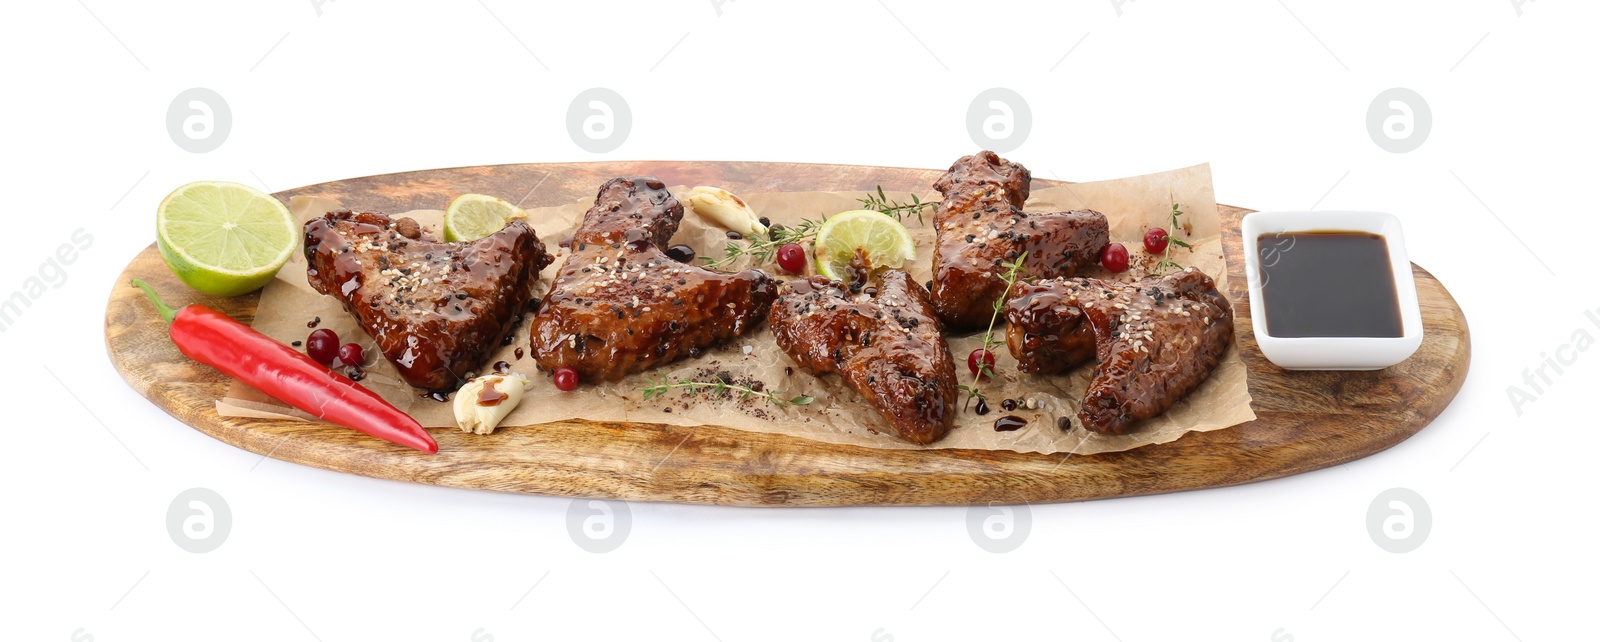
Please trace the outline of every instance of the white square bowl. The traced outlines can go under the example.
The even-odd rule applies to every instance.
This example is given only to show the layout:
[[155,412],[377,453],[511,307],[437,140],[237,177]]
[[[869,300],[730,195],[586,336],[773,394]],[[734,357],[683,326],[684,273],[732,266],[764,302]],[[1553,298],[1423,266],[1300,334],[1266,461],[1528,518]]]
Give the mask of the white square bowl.
[[[1280,211],[1250,213],[1243,218],[1241,228],[1254,336],[1266,359],[1283,368],[1293,370],[1377,370],[1397,364],[1409,358],[1421,345],[1423,330],[1413,274],[1398,218],[1388,213],[1351,211]],[[1262,258],[1259,240],[1262,235],[1310,232],[1316,231],[1346,231],[1378,234],[1385,238],[1399,306],[1402,328],[1402,337],[1273,337],[1268,332],[1260,272]]]

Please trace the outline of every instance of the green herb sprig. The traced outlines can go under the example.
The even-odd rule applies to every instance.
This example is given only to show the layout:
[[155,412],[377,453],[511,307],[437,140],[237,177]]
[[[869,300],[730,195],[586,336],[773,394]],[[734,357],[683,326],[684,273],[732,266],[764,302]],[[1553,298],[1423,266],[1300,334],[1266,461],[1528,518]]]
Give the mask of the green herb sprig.
[[767,240],[752,240],[744,245],[730,240],[724,248],[724,256],[717,258],[707,256],[699,257],[704,263],[703,267],[715,270],[727,265],[744,256],[750,256],[758,265],[770,262],[778,248],[790,243],[799,243],[814,239],[825,218],[820,216],[818,220],[804,219],[797,225],[770,232]]
[[[1027,256],[1027,252],[1023,251],[1014,261],[1001,264],[1005,271],[1000,277],[1006,287],[1000,296],[995,300],[990,321],[986,330],[982,336],[982,349],[992,354],[998,343],[993,336],[994,327],[1000,314],[1019,275],[1021,267]],[[978,385],[983,377],[995,377],[994,372],[986,359],[979,361],[979,367],[970,385],[958,385],[959,389],[967,393],[968,397],[963,406],[964,410],[974,399],[986,400]]]
[[741,399],[760,398],[777,407],[792,405],[807,405],[814,401],[813,397],[805,395],[788,396],[781,391],[758,391],[748,387],[736,385],[720,380],[706,382],[690,380],[686,378],[670,379],[663,373],[649,385],[639,388],[643,393],[643,399],[647,401],[664,396],[674,389],[686,389],[692,394],[702,390],[710,390],[715,395],[720,395],[725,392],[739,393]]
[[922,209],[938,206],[938,201],[922,202],[917,195],[913,194],[909,203],[889,200],[880,184],[876,189],[876,194],[870,194],[865,198],[857,200],[863,205],[863,209],[874,210],[903,222],[905,216],[915,214],[919,223],[924,223]]
[[1169,268],[1173,270],[1180,270],[1184,268],[1171,258],[1173,246],[1191,248],[1190,244],[1177,238],[1175,234],[1180,229],[1179,218],[1184,214],[1174,199],[1172,203],[1169,218],[1169,225],[1167,233],[1168,244],[1164,250],[1162,259],[1155,266],[1158,276],[1166,276]]

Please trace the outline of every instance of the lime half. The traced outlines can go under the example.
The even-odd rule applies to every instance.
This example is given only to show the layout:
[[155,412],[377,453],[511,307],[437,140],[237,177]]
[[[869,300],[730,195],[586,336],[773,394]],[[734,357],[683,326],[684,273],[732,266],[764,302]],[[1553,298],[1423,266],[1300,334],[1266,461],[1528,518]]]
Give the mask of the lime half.
[[227,182],[204,181],[190,183],[175,190],[162,201],[157,211],[157,239],[159,250],[169,268],[188,286],[212,296],[233,296],[259,289],[268,283],[298,247],[298,227],[287,208],[276,198],[248,186]]
[[829,218],[818,231],[815,242],[818,272],[827,277],[843,281],[849,278],[847,268],[859,248],[865,256],[871,269],[903,267],[906,261],[915,258],[914,242],[906,228],[899,222],[880,212],[869,210],[853,210],[840,213]]
[[444,219],[444,239],[449,242],[470,241],[480,239],[500,231],[513,219],[526,219],[526,212],[506,200],[483,194],[464,194],[454,199],[448,206]]

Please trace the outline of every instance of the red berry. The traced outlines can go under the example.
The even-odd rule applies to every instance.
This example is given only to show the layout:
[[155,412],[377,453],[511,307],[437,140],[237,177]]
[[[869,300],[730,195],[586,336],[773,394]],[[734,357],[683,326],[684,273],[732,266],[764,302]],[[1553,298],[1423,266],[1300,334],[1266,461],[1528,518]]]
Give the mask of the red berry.
[[340,347],[338,353],[338,358],[340,362],[347,366],[359,366],[363,365],[365,358],[364,352],[361,346],[355,343],[347,343]]
[[323,328],[311,332],[306,342],[306,352],[312,359],[325,366],[330,366],[338,356],[339,348],[339,339],[336,333],[330,329]]
[[986,366],[988,371],[992,373],[995,363],[995,355],[988,350],[979,348],[973,351],[969,354],[968,361],[969,370],[975,375],[979,375],[981,365]]
[[1169,236],[1166,230],[1158,227],[1149,229],[1144,235],[1143,242],[1146,251],[1151,254],[1159,254],[1166,250],[1169,240]]
[[798,243],[791,243],[781,246],[777,251],[777,262],[780,268],[787,272],[796,274],[804,272],[806,264],[805,250]]
[[1107,269],[1113,272],[1121,272],[1127,269],[1129,264],[1129,255],[1127,249],[1121,243],[1111,243],[1106,246],[1101,255],[1101,263]]
[[579,376],[575,369],[563,366],[554,370],[552,378],[555,386],[562,391],[572,391],[578,386]]

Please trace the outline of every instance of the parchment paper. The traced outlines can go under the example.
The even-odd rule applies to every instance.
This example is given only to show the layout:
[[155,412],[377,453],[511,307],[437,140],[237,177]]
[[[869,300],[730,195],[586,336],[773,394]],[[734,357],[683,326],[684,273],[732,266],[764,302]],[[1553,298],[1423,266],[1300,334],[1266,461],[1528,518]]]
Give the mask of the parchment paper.
[[[987,416],[964,410],[948,436],[929,447],[909,444],[884,431],[887,423],[836,376],[819,378],[799,368],[779,350],[766,327],[694,359],[675,362],[661,371],[634,375],[614,384],[583,383],[576,392],[560,393],[527,353],[527,319],[513,332],[514,342],[490,355],[480,371],[503,359],[532,381],[521,405],[503,422],[500,431],[539,429],[537,424],[570,419],[649,422],[684,426],[717,425],[752,431],[779,433],[813,440],[888,449],[954,448],[1085,454],[1118,451],[1175,440],[1187,432],[1216,430],[1252,420],[1245,370],[1235,345],[1203,386],[1161,416],[1142,423],[1128,435],[1104,436],[1086,432],[1076,420],[1077,406],[1091,376],[1092,363],[1060,376],[1020,374],[1004,345],[1004,322],[996,327],[999,378],[981,385],[991,407]],[[1144,275],[1159,257],[1146,256],[1140,238],[1150,226],[1165,226],[1174,199],[1184,212],[1180,237],[1194,246],[1192,251],[1174,246],[1174,260],[1212,275],[1226,294],[1220,227],[1208,164],[1163,173],[1044,189],[1034,192],[1024,208],[1032,213],[1090,208],[1108,216],[1112,239],[1129,247],[1132,268],[1116,276],[1094,267],[1082,276],[1134,280]],[[334,298],[318,295],[307,283],[303,254],[297,253],[263,292],[253,327],[285,343],[305,339],[315,318],[346,341],[358,341],[374,356],[372,344]],[[791,192],[740,194],[758,214],[785,226],[859,207],[864,193]],[[739,383],[761,382],[766,389],[814,396],[812,405],[777,408],[762,400],[677,391],[645,403],[639,389],[663,374],[708,382],[722,373]],[[361,382],[429,427],[455,427],[451,405],[419,397],[419,392],[400,381],[390,363],[378,359]],[[550,249],[558,251],[557,260],[543,274],[537,293],[542,295],[567,255],[557,242],[570,235],[593,198],[563,206],[529,210],[529,221]],[[237,382],[216,407],[222,416],[308,417]],[[688,209],[674,242],[693,246],[701,256],[721,256],[726,231]],[[917,256],[907,269],[921,283],[931,276],[932,209],[921,222],[909,217],[906,222],[917,244]],[[362,204],[296,197],[289,206],[301,222],[344,207],[360,210]],[[947,336],[963,383],[971,383],[964,356],[980,345],[980,333]],[[414,218],[435,238],[441,237],[442,211],[421,210],[398,214]],[[1010,432],[994,431],[994,420],[1008,414],[1027,420],[1026,428]],[[999,405],[1005,399],[1018,400],[1017,410],[1005,411]],[[1071,416],[1071,430],[1059,430],[1057,419]],[[910,193],[889,193],[891,199],[909,201]],[[919,195],[925,200],[939,199],[932,190]],[[670,191],[681,195],[688,187],[674,185]]]

